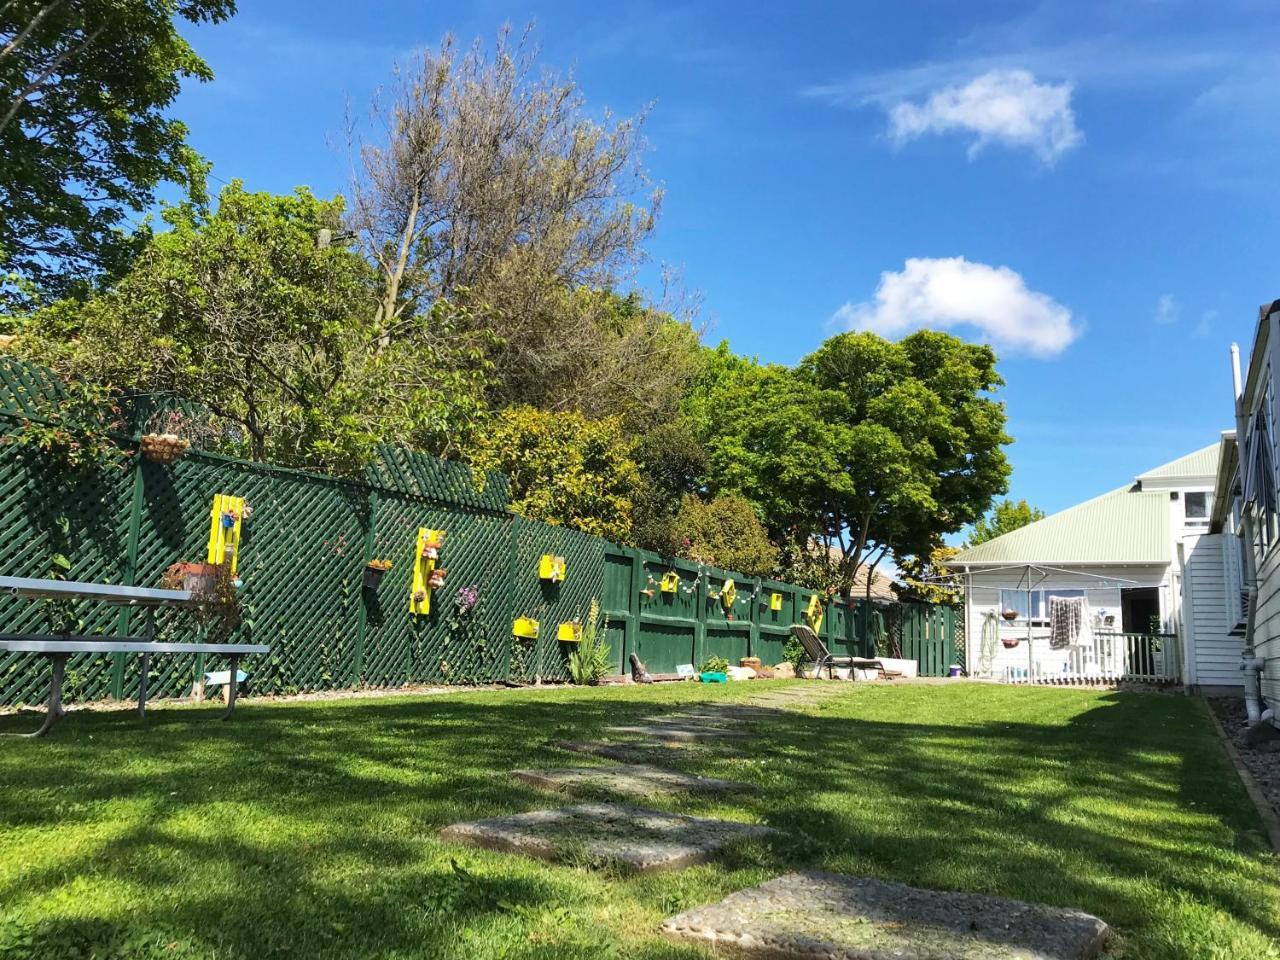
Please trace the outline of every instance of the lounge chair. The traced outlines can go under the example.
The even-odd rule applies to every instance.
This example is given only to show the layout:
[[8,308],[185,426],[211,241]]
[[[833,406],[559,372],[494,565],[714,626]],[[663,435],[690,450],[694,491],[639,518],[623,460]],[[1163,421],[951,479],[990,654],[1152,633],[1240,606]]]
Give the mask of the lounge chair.
[[791,635],[801,643],[807,658],[815,664],[814,678],[818,680],[824,667],[828,672],[829,678],[834,679],[834,668],[838,666],[860,669],[869,669],[884,670],[880,660],[860,657],[840,656],[833,656],[815,631],[807,625],[797,624],[790,628]]

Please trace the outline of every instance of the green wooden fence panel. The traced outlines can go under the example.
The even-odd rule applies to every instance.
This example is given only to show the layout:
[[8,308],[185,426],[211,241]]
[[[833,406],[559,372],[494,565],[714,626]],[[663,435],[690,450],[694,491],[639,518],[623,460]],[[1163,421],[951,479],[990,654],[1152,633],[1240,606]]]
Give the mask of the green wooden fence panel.
[[[72,482],[35,456],[10,452],[0,458],[0,572],[17,576],[48,577],[55,552],[69,556],[71,579],[156,586],[170,563],[205,560],[213,496],[219,493],[244,497],[254,513],[244,524],[240,555],[244,622],[233,637],[270,644],[272,653],[246,663],[252,692],[275,693],[427,683],[565,680],[568,645],[557,640],[557,624],[585,618],[590,600],[599,597],[614,668],[623,672],[633,651],[656,673],[721,655],[733,663],[748,655],[780,663],[790,626],[801,621],[812,590],[773,580],[760,580],[615,544],[565,528],[526,520],[508,512],[506,478],[494,473],[478,479],[464,466],[385,446],[361,483],[196,452],[166,467],[130,456],[121,468]],[[923,675],[941,675],[958,656],[957,619],[951,609],[854,601],[827,603],[822,633],[835,654],[874,654],[877,617],[896,621],[905,655],[919,659]],[[0,356],[0,434],[11,431],[57,396],[61,387],[49,371]],[[136,696],[140,658],[82,655],[68,662],[66,699],[75,701]],[[445,586],[435,592],[429,617],[408,612],[415,537],[420,526],[447,531],[439,565],[447,570]],[[0,704],[30,703],[43,697],[48,669],[38,657],[0,654]],[[185,696],[205,669],[221,669],[218,657],[153,657],[149,687],[155,696]],[[0,624],[10,633],[48,630],[49,606],[0,596]],[[84,630],[109,635],[140,628],[139,614],[85,603],[74,610]],[[189,614],[177,610],[161,616],[162,637],[196,640],[202,630]],[[543,553],[566,557],[566,578],[558,585],[539,579],[538,562]],[[376,556],[394,562],[376,590],[362,588],[363,567]],[[536,643],[516,642],[511,630],[516,616],[534,617],[542,627]],[[460,590],[473,587],[480,600],[468,616],[455,609]],[[728,610],[719,596],[727,579],[734,579],[738,598]],[[659,589],[668,572],[680,576],[675,592]],[[770,606],[774,592],[783,598],[779,611]]]

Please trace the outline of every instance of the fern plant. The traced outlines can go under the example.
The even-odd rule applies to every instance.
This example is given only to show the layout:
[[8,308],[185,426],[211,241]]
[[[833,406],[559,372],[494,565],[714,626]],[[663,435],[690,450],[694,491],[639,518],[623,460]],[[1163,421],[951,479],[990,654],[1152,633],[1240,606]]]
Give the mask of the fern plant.
[[588,685],[595,684],[608,673],[610,664],[610,649],[604,639],[607,622],[601,618],[598,600],[593,598],[590,603],[587,617],[582,626],[580,640],[568,656],[568,669],[573,683],[579,685]]

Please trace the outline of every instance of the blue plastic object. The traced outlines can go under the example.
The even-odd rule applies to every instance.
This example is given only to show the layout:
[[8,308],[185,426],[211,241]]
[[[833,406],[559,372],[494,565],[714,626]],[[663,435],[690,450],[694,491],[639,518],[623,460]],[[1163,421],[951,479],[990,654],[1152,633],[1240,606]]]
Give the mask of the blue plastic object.
[[722,672],[704,672],[699,675],[700,681],[704,683],[727,683],[728,679],[726,674]]

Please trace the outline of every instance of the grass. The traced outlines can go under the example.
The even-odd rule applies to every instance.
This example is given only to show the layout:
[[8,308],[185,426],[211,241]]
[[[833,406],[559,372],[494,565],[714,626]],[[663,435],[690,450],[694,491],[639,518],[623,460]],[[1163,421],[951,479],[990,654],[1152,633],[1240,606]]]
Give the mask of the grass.
[[[1123,958],[1280,958],[1280,862],[1264,850],[1259,823],[1209,726],[1203,703],[1179,697],[972,685],[844,686],[820,704],[753,723],[757,736],[737,758],[716,747],[673,755],[684,770],[755,783],[750,795],[653,800],[648,806],[769,824],[785,839],[736,847],[722,862],[667,874],[631,876],[442,844],[435,833],[450,822],[550,806],[548,795],[503,775],[513,767],[601,763],[547,746],[553,736],[590,737],[606,726],[697,701],[742,699],[761,687],[744,684],[538,690],[323,702],[243,703],[231,724],[217,723],[214,708],[161,708],[141,724],[129,713],[74,713],[43,741],[0,740],[0,958],[326,958],[705,957],[701,949],[664,942],[655,932],[662,918],[797,867],[868,874],[932,888],[978,891],[1088,910],[1116,927]],[[31,717],[4,717],[0,732],[29,728]]]

